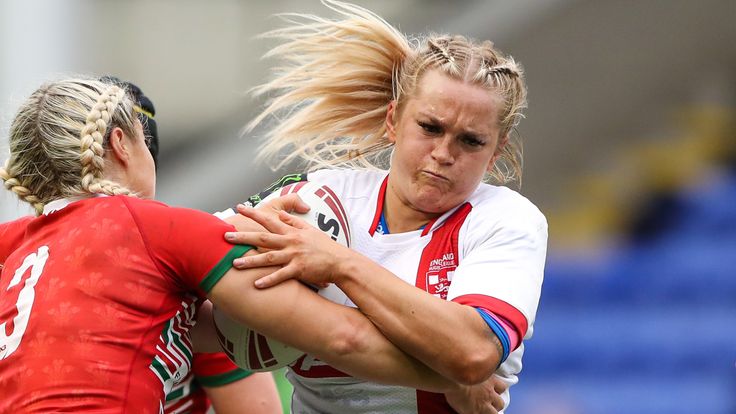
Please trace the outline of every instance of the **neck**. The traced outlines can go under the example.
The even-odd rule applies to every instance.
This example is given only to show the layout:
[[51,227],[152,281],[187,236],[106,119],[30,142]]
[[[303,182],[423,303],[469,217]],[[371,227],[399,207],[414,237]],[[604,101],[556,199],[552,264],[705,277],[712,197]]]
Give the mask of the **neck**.
[[441,215],[436,213],[429,213],[416,209],[405,200],[402,200],[392,185],[390,176],[386,192],[383,207],[383,212],[388,228],[392,234],[413,231],[421,228],[432,220]]
[[127,178],[125,170],[121,166],[114,158],[110,155],[111,151],[106,151],[105,157],[105,163],[103,173],[101,179],[111,181],[117,183],[126,183]]

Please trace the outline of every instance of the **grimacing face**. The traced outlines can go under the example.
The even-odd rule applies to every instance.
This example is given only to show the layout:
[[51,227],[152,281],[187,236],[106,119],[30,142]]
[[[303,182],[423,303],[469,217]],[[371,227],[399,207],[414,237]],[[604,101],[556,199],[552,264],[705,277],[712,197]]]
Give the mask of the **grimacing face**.
[[499,97],[484,87],[452,78],[437,70],[430,70],[420,78],[415,91],[398,113],[394,102],[390,105],[387,117],[388,138],[395,144],[388,187],[394,197],[398,198],[400,208],[409,208],[428,217],[436,217],[464,202],[479,185],[486,172],[491,170],[506,139],[499,137],[498,113],[501,102]]

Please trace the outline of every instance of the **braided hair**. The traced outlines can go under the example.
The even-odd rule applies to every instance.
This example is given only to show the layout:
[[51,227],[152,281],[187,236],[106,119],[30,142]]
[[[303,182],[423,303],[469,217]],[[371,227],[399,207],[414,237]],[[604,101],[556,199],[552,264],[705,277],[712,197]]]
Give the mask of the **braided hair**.
[[6,188],[31,205],[38,214],[42,213],[44,205],[56,199],[94,194],[133,194],[130,190],[119,184],[104,178],[104,155],[110,131],[113,126],[121,128],[124,133],[135,136],[134,100],[124,88],[114,83],[88,78],[75,78],[46,83],[34,92],[21,106],[10,127],[10,157],[0,169],[0,176]]

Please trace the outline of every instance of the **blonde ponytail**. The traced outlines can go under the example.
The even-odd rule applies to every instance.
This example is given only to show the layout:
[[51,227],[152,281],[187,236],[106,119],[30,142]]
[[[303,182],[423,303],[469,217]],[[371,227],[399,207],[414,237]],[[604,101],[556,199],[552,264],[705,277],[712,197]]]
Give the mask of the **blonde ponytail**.
[[511,136],[526,106],[526,88],[521,67],[510,57],[504,56],[489,40],[478,43],[462,36],[431,34],[410,40],[377,15],[360,7],[332,0],[323,0],[323,4],[342,16],[343,20],[330,20],[311,15],[292,14],[284,15],[290,26],[267,33],[262,36],[284,41],[265,56],[282,59],[284,66],[278,68],[276,78],[254,90],[255,95],[267,95],[271,98],[265,110],[246,126],[245,132],[251,131],[267,119],[273,119],[259,153],[260,158],[271,159],[281,156],[276,165],[278,169],[291,160],[302,159],[313,168],[340,166],[378,168],[386,168],[385,150],[392,147],[386,136],[385,121],[389,102],[395,99],[398,112],[415,92],[419,79],[428,70],[438,70],[450,77],[481,86],[498,95],[503,103],[499,113],[500,139],[509,139],[487,180],[503,183],[516,179],[521,180],[522,166],[521,144]]
[[406,38],[377,15],[360,7],[334,1],[324,1],[327,6],[347,18],[342,21],[332,21],[315,16],[294,14],[286,15],[293,26],[266,33],[262,37],[282,39],[286,42],[268,52],[267,57],[278,57],[286,62],[278,77],[254,90],[255,95],[276,94],[265,110],[245,127],[248,132],[270,116],[277,118],[284,114],[283,121],[268,131],[266,144],[260,150],[261,157],[272,158],[288,148],[290,152],[278,163],[279,167],[296,158],[301,158],[317,166],[326,166],[345,163],[361,167],[371,166],[363,157],[389,147],[389,143],[384,140],[386,110],[394,95],[392,79],[411,49]]

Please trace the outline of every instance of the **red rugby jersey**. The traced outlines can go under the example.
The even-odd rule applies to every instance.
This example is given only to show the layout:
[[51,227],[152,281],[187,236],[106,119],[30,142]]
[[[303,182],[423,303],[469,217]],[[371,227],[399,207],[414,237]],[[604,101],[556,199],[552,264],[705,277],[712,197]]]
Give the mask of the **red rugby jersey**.
[[83,199],[36,218],[19,220],[1,226],[0,260],[4,264],[0,278],[0,413],[78,411],[149,413],[161,413],[166,394],[174,384],[186,376],[191,368],[192,352],[188,331],[194,322],[197,304],[230,267],[233,258],[242,255],[244,247],[234,247],[223,240],[223,233],[233,228],[213,216],[199,211],[169,207],[161,203],[122,196]]

